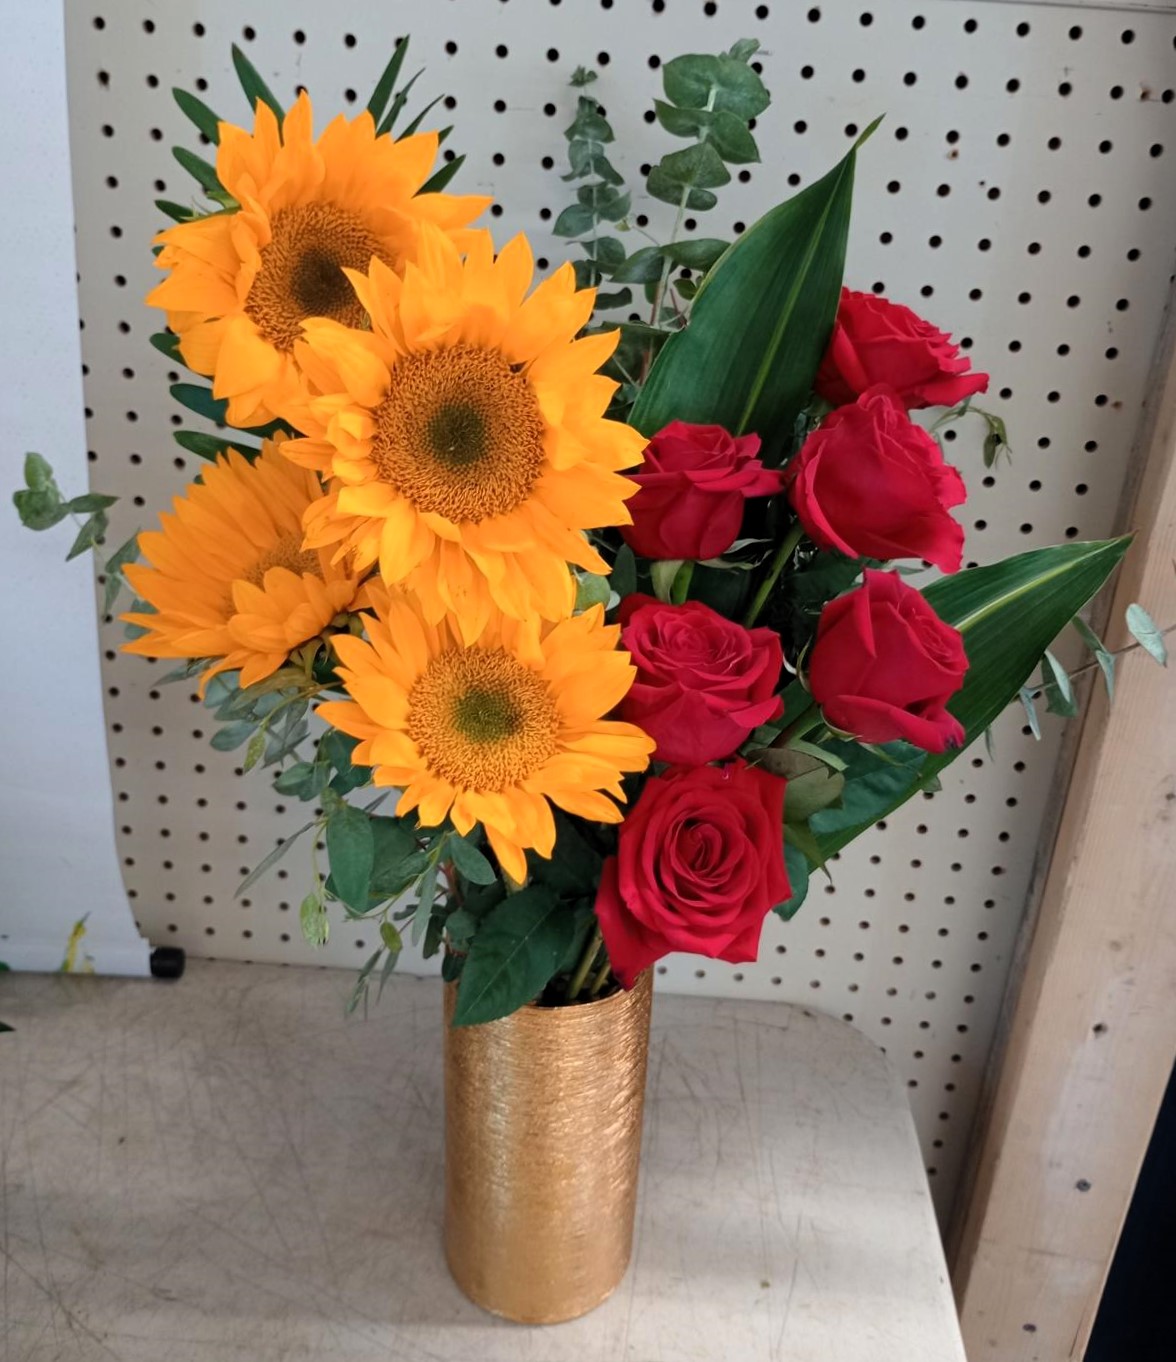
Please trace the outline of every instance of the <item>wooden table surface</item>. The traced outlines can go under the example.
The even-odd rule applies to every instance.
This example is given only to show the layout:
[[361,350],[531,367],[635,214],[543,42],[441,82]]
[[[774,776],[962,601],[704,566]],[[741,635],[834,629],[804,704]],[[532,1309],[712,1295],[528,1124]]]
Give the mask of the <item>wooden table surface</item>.
[[0,985],[0,1016],[17,1030],[0,1036],[0,1157],[2,1161],[0,1355],[4,1362],[377,1362],[919,1362],[963,1362],[962,1349],[927,1184],[905,1096],[876,1048],[844,1023],[788,1005],[664,997],[655,999],[641,1190],[633,1265],[615,1296],[587,1317],[565,1325],[525,1329],[490,1317],[465,1300],[447,1275],[440,1242],[442,1195],[441,997],[438,981],[398,978],[366,1019],[342,1013],[351,978],[341,971],[194,962],[179,983],[8,975]]

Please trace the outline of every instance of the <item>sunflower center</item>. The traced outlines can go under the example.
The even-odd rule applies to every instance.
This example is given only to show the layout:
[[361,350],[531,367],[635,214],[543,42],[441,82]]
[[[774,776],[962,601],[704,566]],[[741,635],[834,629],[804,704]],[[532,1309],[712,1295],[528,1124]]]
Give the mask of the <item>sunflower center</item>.
[[546,426],[530,384],[497,351],[461,345],[451,348],[408,355],[393,368],[388,394],[377,410],[373,457],[381,477],[422,511],[439,513],[454,523],[473,523],[507,513],[529,497],[543,463]]
[[321,202],[283,209],[272,218],[270,242],[260,250],[261,264],[243,308],[274,347],[288,353],[299,336],[302,322],[309,316],[326,316],[350,327],[366,328],[367,316],[342,269],[368,270],[373,255],[384,258],[379,241],[357,216],[330,203]]
[[322,572],[317,551],[302,549],[302,535],[300,531],[285,534],[259,557],[244,579],[256,586],[262,586],[266,572],[272,567],[283,567],[298,575],[310,573],[322,579]]
[[503,649],[455,649],[436,656],[414,685],[409,696],[408,734],[418,745],[430,770],[459,788],[493,791],[503,790],[530,776],[556,749],[558,714],[548,686],[542,679]]

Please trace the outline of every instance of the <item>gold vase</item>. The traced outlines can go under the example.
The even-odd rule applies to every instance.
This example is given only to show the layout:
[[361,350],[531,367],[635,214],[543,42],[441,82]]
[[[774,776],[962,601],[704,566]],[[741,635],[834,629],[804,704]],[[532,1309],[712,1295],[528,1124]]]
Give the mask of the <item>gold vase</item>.
[[471,1300],[492,1313],[520,1323],[545,1324],[579,1317],[606,1299],[622,1279],[630,1257],[639,1162],[653,976],[647,970],[632,989],[592,1003],[553,1008],[528,1006],[499,1021],[460,1028],[451,1027],[457,985],[445,987],[446,1191],[444,1237],[452,1277]]

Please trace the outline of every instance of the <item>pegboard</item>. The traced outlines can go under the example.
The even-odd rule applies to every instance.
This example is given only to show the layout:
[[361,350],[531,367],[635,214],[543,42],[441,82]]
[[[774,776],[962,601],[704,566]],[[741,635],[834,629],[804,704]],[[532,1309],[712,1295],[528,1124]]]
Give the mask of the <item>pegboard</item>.
[[[887,117],[860,157],[848,281],[904,301],[956,334],[993,381],[987,405],[1007,420],[1014,462],[986,472],[980,458],[980,422],[947,429],[948,451],[966,477],[970,561],[1111,531],[1170,285],[1176,218],[1176,18],[1073,7],[895,0],[880,4],[643,0],[449,0],[432,4],[243,0],[67,0],[69,72],[91,484],[126,498],[113,513],[112,544],[148,522],[201,464],[170,441],[171,428],[189,422],[167,397],[168,363],[147,344],[160,322],[140,301],[155,279],[148,246],[157,196],[185,199],[190,189],[168,149],[194,135],[170,97],[173,84],[194,88],[226,117],[244,114],[229,62],[229,43],[240,42],[282,99],[309,86],[320,118],[361,109],[397,34],[412,29],[410,64],[426,63],[420,95],[449,94],[438,121],[455,124],[449,146],[469,156],[453,188],[496,195],[489,223],[500,240],[526,229],[545,269],[567,255],[549,226],[571,195],[560,179],[574,95],[566,80],[580,62],[601,72],[594,88],[619,136],[615,161],[633,185],[641,163],[673,145],[652,121],[662,60],[757,36],[773,104],[756,127],[764,163],[741,169],[714,211],[685,226],[703,236],[734,234],[782,196],[822,175],[877,113]],[[768,921],[760,963],[737,968],[678,956],[661,967],[665,990],[798,1001],[849,1019],[884,1047],[906,1079],[940,1204],[948,1204],[959,1169],[1028,888],[1059,747],[1061,723],[1049,719],[1039,744],[1012,712],[997,724],[992,760],[981,745],[948,770],[941,793],[917,799],[841,857],[792,924]],[[104,677],[120,856],[140,925],[148,937],[212,957],[357,966],[374,947],[372,928],[335,921],[329,946],[318,953],[302,944],[296,915],[307,865],[303,846],[240,901],[233,897],[240,876],[301,822],[299,806],[273,795],[263,774],[241,778],[237,756],[210,750],[211,721],[188,687],[153,684],[168,669],[118,654],[121,625],[106,625]],[[635,223],[666,234],[670,210],[637,194]]]

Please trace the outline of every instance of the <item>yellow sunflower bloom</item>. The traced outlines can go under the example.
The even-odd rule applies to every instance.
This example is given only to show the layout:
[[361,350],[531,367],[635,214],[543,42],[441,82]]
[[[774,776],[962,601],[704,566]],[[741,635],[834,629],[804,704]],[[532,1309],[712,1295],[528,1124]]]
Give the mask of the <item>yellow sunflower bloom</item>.
[[621,775],[645,769],[655,744],[638,726],[602,718],[626,695],[635,674],[627,653],[618,649],[619,627],[605,625],[602,606],[555,624],[515,621],[496,612],[472,647],[465,644],[450,620],[432,626],[409,593],[375,593],[377,615],[368,621],[366,641],[344,634],[333,639],[349,700],[321,704],[316,713],[360,742],[352,760],[375,767],[374,784],[402,788],[397,813],[416,809],[422,825],[437,826],[448,816],[463,835],[480,822],[503,869],[517,882],[526,878],[525,849],[550,858],[556,836],[550,802],[573,814],[604,822],[621,822]]
[[200,687],[219,671],[240,670],[242,687],[264,679],[284,663],[292,649],[317,635],[357,597],[357,581],[343,568],[330,562],[330,555],[302,549],[302,516],[322,491],[317,477],[282,456],[280,441],[265,442],[261,455],[252,464],[236,451],[228,450],[173,502],[173,513],[161,515],[161,530],[139,534],[139,551],[150,565],[134,564],[123,569],[136,594],[154,608],[155,613],[128,613],[121,618],[149,632],[123,645],[124,651],[154,658],[210,659]]
[[274,419],[280,397],[298,391],[299,377],[291,350],[304,318],[316,314],[362,328],[367,318],[340,268],[367,269],[373,256],[397,271],[416,254],[419,224],[427,222],[464,244],[467,224],[488,205],[488,197],[417,193],[430,174],[439,141],[434,131],[395,140],[389,135],[377,137],[372,117],[366,111],[352,121],[337,116],[315,142],[310,100],[303,92],[280,124],[269,106],[258,101],[253,132],[222,122],[216,166],[219,180],[241,207],[168,228],[155,238],[163,247],[155,263],[170,275],[147,296],[148,303],[165,309],[186,363],[197,372],[212,376],[214,396],[229,399],[228,420],[238,426],[262,425]]
[[362,571],[374,563],[388,586],[405,585],[419,597],[430,625],[452,613],[468,643],[478,636],[495,608],[518,620],[537,614],[554,621],[569,613],[574,595],[568,563],[602,574],[608,567],[584,537],[587,529],[631,523],[623,502],[638,489],[618,471],[639,464],[645,440],[636,430],[603,416],[617,385],[597,372],[616,346],[618,331],[575,338],[590,316],[595,291],[577,289],[568,263],[527,295],[534,268],[527,238],[519,234],[495,257],[490,233],[475,232],[464,262],[452,241],[427,225],[420,230],[418,256],[399,277],[376,259],[367,275],[347,270],[372,329],[355,331],[328,320],[307,321],[294,352],[314,391],[282,414],[308,437],[285,445],[287,455],[331,479],[329,495],[307,515],[307,543],[318,548],[334,545]]

